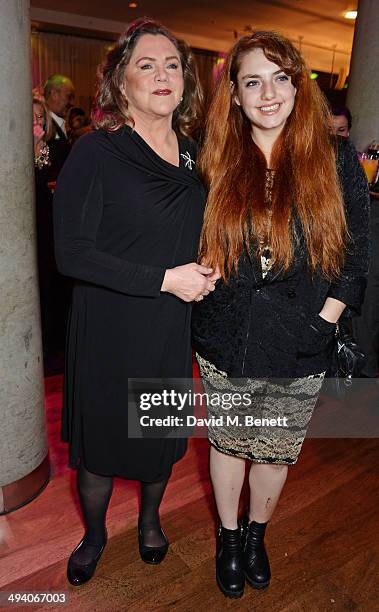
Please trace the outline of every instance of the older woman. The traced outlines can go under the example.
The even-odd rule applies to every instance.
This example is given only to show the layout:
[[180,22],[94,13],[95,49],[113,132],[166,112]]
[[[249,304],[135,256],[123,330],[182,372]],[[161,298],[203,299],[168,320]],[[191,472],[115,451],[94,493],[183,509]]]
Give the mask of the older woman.
[[196,146],[190,136],[198,125],[200,93],[192,57],[187,47],[179,42],[166,29],[151,21],[137,20],[109,53],[102,69],[94,118],[96,130],[78,140],[59,178],[55,199],[56,256],[61,272],[76,278],[69,326],[63,416],[63,438],[70,442],[70,466],[78,468],[78,487],[86,528],[85,536],[71,556],[68,565],[68,578],[72,584],[79,585],[91,578],[106,543],[105,515],[112,491],[112,476],[141,480],[141,507],[139,519],[139,543],[142,560],[154,564],[161,562],[167,552],[168,542],[160,526],[159,508],[173,465],[186,451],[186,441],[181,439],[128,439],[128,378],[155,377],[191,377],[190,325],[191,302],[215,289],[210,269],[195,263],[206,195],[196,173]]
[[[226,596],[239,597],[243,594],[245,579],[255,588],[267,587],[270,581],[270,567],[264,544],[266,526],[274,511],[287,476],[288,466],[296,462],[329,360],[336,324],[344,309],[358,312],[365,288],[368,258],[368,208],[367,185],[352,145],[347,141],[339,142],[337,157],[329,133],[329,119],[327,107],[317,86],[310,78],[301,55],[288,40],[273,32],[258,32],[238,41],[229,54],[208,118],[205,142],[201,157],[201,168],[209,189],[201,245],[202,260],[221,271],[222,277],[213,293],[195,307],[193,323],[194,338],[205,387],[222,395],[223,390],[247,393],[246,403],[234,408],[238,419],[209,430],[211,445],[211,474],[221,525],[219,534],[216,570],[218,586]],[[237,524],[239,499],[244,478],[246,459],[249,463],[250,503],[243,532],[244,542]],[[273,434],[251,426],[245,416],[266,418],[279,424]],[[208,406],[211,416],[219,417],[223,411],[216,406]]]

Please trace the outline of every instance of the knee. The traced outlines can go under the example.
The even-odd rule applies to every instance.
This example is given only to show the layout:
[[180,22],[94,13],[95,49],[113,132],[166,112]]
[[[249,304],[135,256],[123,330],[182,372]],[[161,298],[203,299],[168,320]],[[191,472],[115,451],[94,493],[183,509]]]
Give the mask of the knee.
[[288,470],[288,465],[286,464],[265,464],[267,470],[272,474],[277,475],[277,476],[286,474]]
[[272,467],[274,471],[279,472],[283,472],[288,470],[288,465],[284,464],[273,464],[269,467]]
[[288,464],[279,464],[263,463],[259,462],[259,463],[252,462],[251,471],[252,473],[269,475],[269,474],[277,476],[287,474],[288,470]]

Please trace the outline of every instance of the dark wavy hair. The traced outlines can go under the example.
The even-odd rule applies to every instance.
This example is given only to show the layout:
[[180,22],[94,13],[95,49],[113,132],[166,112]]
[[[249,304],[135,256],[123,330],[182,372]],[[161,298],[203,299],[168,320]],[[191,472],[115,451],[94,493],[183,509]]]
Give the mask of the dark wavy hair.
[[331,107],[331,111],[332,115],[337,116],[344,116],[347,120],[348,124],[348,128],[351,129],[352,125],[352,116],[350,110],[345,106],[340,106],[332,105]]
[[147,18],[141,18],[133,22],[127,31],[123,33],[98,69],[98,86],[95,98],[95,106],[92,112],[92,119],[96,129],[102,128],[108,131],[115,131],[127,123],[134,123],[128,111],[128,102],[122,90],[122,86],[124,79],[125,69],[129,62],[133,51],[139,38],[145,34],[162,35],[169,39],[178,51],[182,66],[184,81],[183,99],[173,114],[173,129],[185,136],[191,136],[199,130],[201,124],[203,112],[203,96],[199,80],[194,57],[188,45],[183,41],[179,40],[167,29],[159,23]]

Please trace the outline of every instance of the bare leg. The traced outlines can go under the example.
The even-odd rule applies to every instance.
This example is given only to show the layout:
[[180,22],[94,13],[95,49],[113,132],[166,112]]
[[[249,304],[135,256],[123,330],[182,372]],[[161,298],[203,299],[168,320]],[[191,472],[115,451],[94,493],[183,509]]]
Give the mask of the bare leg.
[[238,525],[237,521],[239,501],[244,480],[245,474],[245,461],[246,460],[223,453],[211,446],[210,457],[210,473],[215,495],[216,503],[221,523],[224,528],[232,530],[237,529]]
[[261,464],[253,463],[250,469],[249,477],[250,493],[250,498],[249,521],[254,521],[258,523],[265,523],[270,520],[278,501],[283,487],[287,477],[288,469],[288,465]]

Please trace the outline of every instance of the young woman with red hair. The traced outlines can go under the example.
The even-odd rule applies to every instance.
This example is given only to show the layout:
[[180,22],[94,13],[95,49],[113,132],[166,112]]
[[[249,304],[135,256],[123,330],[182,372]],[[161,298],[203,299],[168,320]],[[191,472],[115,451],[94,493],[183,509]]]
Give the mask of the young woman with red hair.
[[[368,262],[368,200],[367,185],[354,149],[348,140],[332,141],[329,131],[329,115],[327,105],[316,83],[312,81],[301,55],[288,40],[273,32],[257,32],[239,40],[229,54],[209,112],[200,163],[200,169],[209,191],[201,242],[201,260],[222,273],[215,290],[195,307],[193,315],[193,337],[206,390],[221,397],[223,391],[246,392],[251,404],[235,406],[233,412],[240,420],[226,423],[225,411],[215,406],[207,406],[211,417],[224,416],[223,426],[210,425],[209,432],[211,446],[210,469],[220,520],[216,572],[218,585],[226,596],[239,597],[243,594],[245,579],[256,589],[269,586],[270,568],[263,540],[267,523],[272,516],[286,478],[289,465],[296,463],[329,360],[337,321],[344,310],[349,314],[359,311],[365,287]],[[241,529],[238,524],[238,508],[245,472],[245,459],[250,461],[250,507]],[[247,415],[272,419],[279,425],[272,433],[248,426]]]

